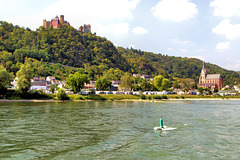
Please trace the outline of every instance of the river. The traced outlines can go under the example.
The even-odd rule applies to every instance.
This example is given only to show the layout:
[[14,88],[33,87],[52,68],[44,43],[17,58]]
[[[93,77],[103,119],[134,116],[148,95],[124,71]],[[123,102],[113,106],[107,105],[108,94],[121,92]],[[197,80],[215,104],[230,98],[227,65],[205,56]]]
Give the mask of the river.
[[[66,160],[81,159],[85,160],[92,159],[96,160],[111,159],[122,159],[126,160],[137,159],[149,160],[168,159],[214,159],[240,159],[240,105],[238,100],[196,101],[169,101],[165,103],[137,102],[95,101],[93,102],[76,102],[42,103],[20,102],[0,103],[0,159],[9,160],[43,159]],[[164,125],[177,129],[166,131],[159,131],[155,132],[153,128],[159,125],[159,118],[163,118]]]

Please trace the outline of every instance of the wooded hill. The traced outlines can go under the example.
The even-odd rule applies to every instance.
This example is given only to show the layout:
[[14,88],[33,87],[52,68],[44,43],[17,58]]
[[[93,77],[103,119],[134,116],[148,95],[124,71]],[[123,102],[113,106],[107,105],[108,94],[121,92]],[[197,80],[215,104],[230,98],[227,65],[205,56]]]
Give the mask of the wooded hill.
[[[160,74],[169,79],[178,79],[193,78],[197,83],[202,67],[202,61],[194,58],[184,58],[151,53],[133,49],[127,49],[120,47],[116,48],[110,41],[105,38],[91,34],[81,33],[72,27],[70,26],[62,26],[58,29],[51,28],[47,30],[41,26],[35,31],[5,22],[0,21],[0,63],[14,76],[19,69],[21,64],[29,57],[32,62],[32,66],[34,70],[34,76],[41,76],[45,77],[51,75],[64,80],[69,74],[77,71],[79,72],[88,74],[91,80],[95,80],[99,77],[106,75],[110,79],[120,79],[121,75],[125,72],[143,74],[147,74],[151,76],[155,76]],[[233,71],[229,71],[218,66],[208,63],[206,63],[208,73],[220,73],[224,80],[224,84],[240,84],[239,74]]]

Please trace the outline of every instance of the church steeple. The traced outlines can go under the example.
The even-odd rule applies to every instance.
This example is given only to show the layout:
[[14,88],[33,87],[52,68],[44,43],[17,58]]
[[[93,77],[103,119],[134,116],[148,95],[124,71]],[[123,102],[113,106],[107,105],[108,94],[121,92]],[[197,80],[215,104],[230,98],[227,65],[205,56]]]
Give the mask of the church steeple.
[[205,83],[205,80],[207,76],[207,69],[205,67],[205,63],[203,60],[203,65],[200,76],[199,80],[199,84]]
[[207,69],[205,67],[205,62],[203,60],[203,65],[201,73],[202,74],[200,75],[205,74],[206,77],[207,73]]

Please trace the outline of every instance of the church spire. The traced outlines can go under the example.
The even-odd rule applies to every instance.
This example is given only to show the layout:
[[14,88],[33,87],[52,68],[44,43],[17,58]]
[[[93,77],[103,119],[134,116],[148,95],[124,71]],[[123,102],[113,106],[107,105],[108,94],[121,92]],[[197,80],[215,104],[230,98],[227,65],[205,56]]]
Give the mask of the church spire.
[[204,74],[205,74],[206,77],[207,74],[207,69],[205,67],[205,62],[203,60],[203,65],[201,73]]

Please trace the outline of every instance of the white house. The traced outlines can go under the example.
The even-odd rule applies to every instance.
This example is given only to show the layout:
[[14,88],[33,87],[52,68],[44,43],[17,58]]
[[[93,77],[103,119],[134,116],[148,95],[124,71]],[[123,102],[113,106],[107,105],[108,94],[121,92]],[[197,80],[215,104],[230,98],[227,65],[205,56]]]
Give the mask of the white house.
[[33,90],[46,90],[47,89],[47,85],[46,81],[34,81],[36,82],[31,82],[31,86],[30,89]]

